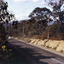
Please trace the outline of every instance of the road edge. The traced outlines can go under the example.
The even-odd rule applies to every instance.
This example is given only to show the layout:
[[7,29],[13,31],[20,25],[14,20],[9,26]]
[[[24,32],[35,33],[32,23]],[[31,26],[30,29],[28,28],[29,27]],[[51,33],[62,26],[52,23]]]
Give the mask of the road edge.
[[32,44],[22,40],[17,39],[18,38],[12,38],[17,40],[20,41],[21,41],[27,44],[29,44],[39,48],[43,49],[47,51],[55,54],[60,56],[64,57],[64,54],[61,53],[51,49],[48,49],[44,47]]

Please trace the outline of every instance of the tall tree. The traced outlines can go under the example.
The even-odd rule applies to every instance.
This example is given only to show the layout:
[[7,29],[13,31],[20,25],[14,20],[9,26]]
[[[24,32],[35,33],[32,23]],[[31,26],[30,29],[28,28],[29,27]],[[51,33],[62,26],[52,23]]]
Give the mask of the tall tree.
[[12,18],[14,17],[14,15],[9,13],[7,9],[8,7],[8,3],[3,1],[4,0],[0,0],[0,48],[3,44],[4,42],[5,44],[6,39],[6,35],[4,26],[3,25],[4,21],[5,23],[9,23],[7,22],[13,19]]
[[[48,26],[51,19],[51,11],[45,7],[44,8],[40,8],[38,7],[36,8],[30,13],[29,17],[32,18],[36,18],[34,19],[38,20],[39,24],[40,22],[39,26],[39,30],[42,25],[43,29],[39,31],[42,31],[41,34],[43,31],[43,30],[47,25],[48,22]],[[48,37],[49,37],[49,36],[48,35]]]
[[53,8],[52,15],[53,16],[55,20],[59,20],[59,21],[62,25],[62,22],[64,19],[63,20],[64,16],[64,6],[61,10],[62,5],[63,7],[64,1],[64,0],[50,0],[49,2],[49,6],[51,6]]
[[45,7],[44,8],[40,8],[39,7],[35,8],[30,14],[29,17],[31,18],[35,18],[35,20],[40,21],[41,21],[41,22],[44,26],[46,24],[47,26],[48,21],[51,20],[52,20],[51,17],[51,11]]

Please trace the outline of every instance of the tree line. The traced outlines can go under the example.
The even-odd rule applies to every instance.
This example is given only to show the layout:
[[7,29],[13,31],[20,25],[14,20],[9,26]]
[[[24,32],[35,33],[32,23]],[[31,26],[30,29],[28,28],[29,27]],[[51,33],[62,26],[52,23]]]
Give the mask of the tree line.
[[[64,39],[63,35],[64,37],[64,28],[63,30],[64,26],[64,10],[63,3],[64,5],[63,1],[64,2],[63,0],[55,1],[57,0],[49,0],[48,6],[49,4],[50,8],[51,6],[53,10],[52,11],[49,9],[45,7],[41,8],[40,7],[36,7],[29,15],[30,19],[26,20],[22,20],[19,24],[17,20],[16,22],[14,21],[12,25],[14,26],[12,27],[10,27],[8,31],[9,31],[8,34],[12,36],[18,36],[21,37],[19,36],[24,37],[31,37],[45,39],[45,38],[56,39]],[[51,25],[49,25],[50,22],[54,22],[53,21],[55,22]],[[13,31],[13,35],[12,35],[11,31]]]

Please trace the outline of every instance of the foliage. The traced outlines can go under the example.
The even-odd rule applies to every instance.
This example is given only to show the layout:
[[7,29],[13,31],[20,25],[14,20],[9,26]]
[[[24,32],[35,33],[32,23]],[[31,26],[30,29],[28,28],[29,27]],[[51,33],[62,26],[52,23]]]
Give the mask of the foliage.
[[[49,39],[57,39],[60,40],[60,39],[64,39],[64,25],[61,25],[57,23],[55,23],[49,26],[46,26],[46,28],[45,29],[43,29],[43,26],[37,22],[35,22],[33,23],[28,20],[24,22],[24,28],[23,28],[23,22],[20,23],[19,22],[16,30],[15,28],[11,27],[8,29],[8,34],[15,37],[23,37],[24,36],[24,37],[28,37],[28,38],[37,38],[38,39],[39,38],[39,39],[47,39],[48,36],[48,30],[49,30],[49,35],[50,35]],[[23,31],[23,30],[25,30]],[[12,30],[11,30],[12,29]],[[11,32],[12,32],[12,33]],[[24,33],[23,33],[24,32]]]
[[51,11],[45,7],[43,8],[36,7],[30,14],[29,17],[31,18],[35,18],[33,19],[37,20],[38,26],[39,24],[39,30],[41,36],[43,31],[46,27],[48,22],[49,22],[53,19],[50,18],[51,14]]
[[35,8],[32,12],[33,13],[30,13],[29,17],[32,18],[34,18],[38,20],[48,20],[49,16],[51,13],[52,12],[48,9],[44,7],[45,8],[40,8],[39,7]]
[[9,13],[7,9],[8,7],[8,3],[3,1],[4,0],[0,0],[0,49],[6,41],[6,36],[5,27],[8,27],[8,25],[6,26],[4,26],[4,24],[8,24],[8,22],[12,20],[14,16],[14,15]]
[[13,21],[12,25],[16,30],[17,28],[18,21]]
[[64,26],[61,25],[57,23],[54,23],[54,24],[46,27],[46,31],[50,30],[49,31],[50,37],[49,39],[55,39],[59,40],[64,39]]
[[29,60],[27,63],[27,59],[26,61],[23,55],[22,55],[16,50],[12,47],[11,48],[10,44],[6,41],[7,44],[3,45],[1,50],[1,47],[0,50],[0,64],[26,64],[26,63],[30,64]]
[[6,39],[6,35],[5,30],[2,23],[0,23],[0,47],[5,43]]
[[7,11],[8,5],[8,3],[3,1],[4,0],[0,1],[0,22],[7,22],[8,24],[8,21],[13,20],[11,19],[15,16],[12,14],[11,14]]
[[[64,3],[64,0],[57,0],[59,1],[55,0],[50,0],[49,2],[49,6],[51,6],[53,8],[52,15],[57,22],[58,19],[59,23],[63,24],[62,23],[62,22],[64,19],[63,20],[64,17],[63,12],[64,14],[64,10],[60,10],[62,9],[61,8]],[[64,9],[64,7],[62,8],[63,9]]]

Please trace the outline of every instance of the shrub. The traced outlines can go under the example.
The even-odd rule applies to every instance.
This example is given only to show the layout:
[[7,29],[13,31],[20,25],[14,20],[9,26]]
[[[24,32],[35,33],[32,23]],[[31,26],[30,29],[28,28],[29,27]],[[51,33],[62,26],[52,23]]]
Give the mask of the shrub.
[[5,29],[2,23],[0,23],[0,46],[1,46],[5,43],[6,39],[6,36]]

